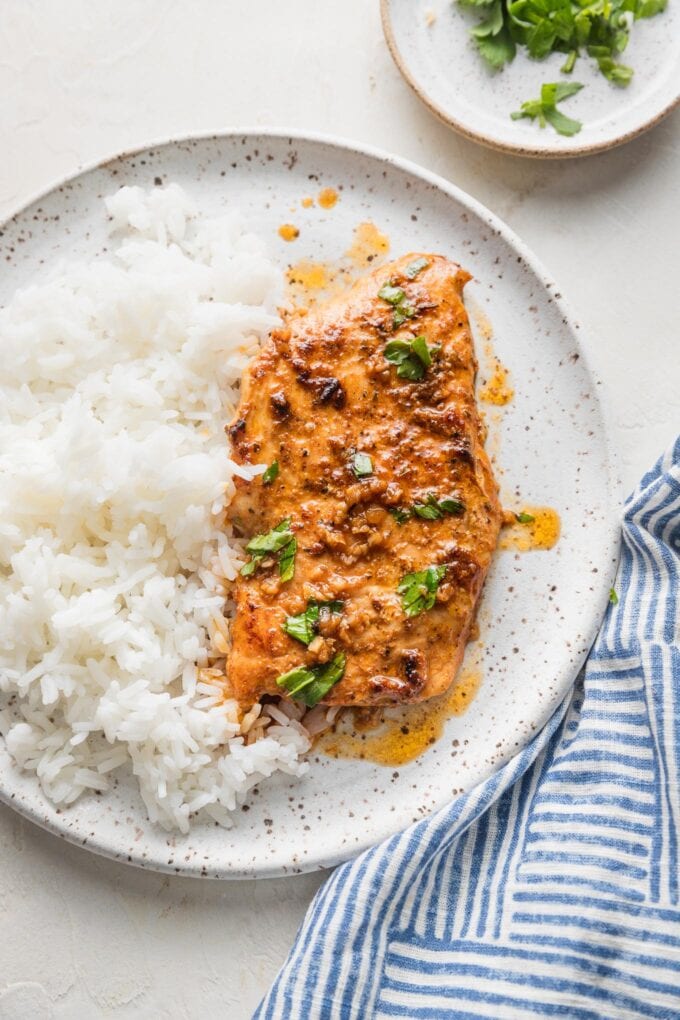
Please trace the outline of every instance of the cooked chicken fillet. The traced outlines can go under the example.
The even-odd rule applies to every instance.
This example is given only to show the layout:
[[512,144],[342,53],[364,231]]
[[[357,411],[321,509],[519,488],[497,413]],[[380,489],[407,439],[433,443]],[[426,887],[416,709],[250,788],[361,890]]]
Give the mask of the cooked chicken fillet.
[[[253,704],[264,694],[284,694],[276,679],[298,666],[318,667],[343,653],[344,674],[322,698],[324,704],[363,705],[414,702],[442,693],[450,686],[461,661],[500,528],[501,510],[474,395],[476,360],[462,292],[470,274],[442,256],[411,254],[372,272],[342,296],[313,311],[292,314],[282,329],[275,330],[244,376],[240,408],[229,430],[236,462],[279,466],[274,481],[239,482],[229,513],[236,530],[250,539],[288,521],[297,543],[292,580],[282,580],[281,551],[255,555],[249,576],[239,577],[235,586],[236,615],[232,624],[228,677],[241,704]],[[306,645],[283,631],[286,618],[303,614],[311,602],[342,603],[320,611]]]

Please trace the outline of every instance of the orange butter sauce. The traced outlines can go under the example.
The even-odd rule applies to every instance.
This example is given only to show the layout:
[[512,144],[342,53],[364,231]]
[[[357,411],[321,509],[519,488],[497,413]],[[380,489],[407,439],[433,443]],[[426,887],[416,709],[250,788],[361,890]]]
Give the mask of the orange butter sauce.
[[320,207],[324,209],[332,209],[337,203],[339,198],[338,193],[334,188],[326,187],[320,191],[317,197],[317,202]]
[[495,353],[493,345],[494,332],[492,324],[487,314],[474,301],[469,301],[468,312],[481,341],[477,346],[481,351],[484,364],[483,371],[483,379],[478,391],[479,400],[485,403],[500,406],[508,404],[514,398],[514,390],[509,381],[509,373]]
[[353,241],[345,254],[355,268],[364,270],[374,263],[378,265],[378,260],[389,252],[390,244],[388,236],[378,229],[376,225],[370,221],[360,222],[355,228]]
[[367,221],[358,224],[354,229],[351,243],[344,255],[335,261],[320,261],[304,258],[293,264],[287,270],[287,296],[291,304],[296,308],[312,307],[320,302],[338,295],[355,282],[369,266],[378,264],[390,249],[389,238],[372,223]]
[[537,506],[523,507],[522,512],[529,514],[535,520],[525,523],[521,523],[517,521],[514,513],[507,513],[499,541],[499,549],[509,549],[523,552],[535,550],[548,550],[554,547],[560,537],[561,529],[561,521],[558,513],[554,508]]
[[510,385],[508,371],[497,358],[494,358],[490,374],[478,391],[479,399],[486,403],[501,406],[508,404],[514,398],[514,388]]
[[315,750],[335,759],[359,759],[394,767],[414,760],[442,736],[446,722],[450,717],[464,713],[474,699],[481,682],[480,673],[475,669],[464,669],[446,693],[416,705],[371,710],[351,709],[342,714],[334,729],[322,735],[315,744]]
[[301,230],[291,223],[283,223],[278,229],[278,233],[281,238],[286,241],[294,241],[299,235]]
[[322,262],[317,262],[307,259],[302,259],[288,269],[287,278],[289,286],[293,288],[299,288],[303,291],[314,291],[323,290],[328,287],[332,274],[329,266]]

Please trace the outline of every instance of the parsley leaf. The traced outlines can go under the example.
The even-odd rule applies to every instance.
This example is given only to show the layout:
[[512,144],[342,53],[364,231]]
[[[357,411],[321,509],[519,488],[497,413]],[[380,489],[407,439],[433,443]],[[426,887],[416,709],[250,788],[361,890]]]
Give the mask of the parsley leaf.
[[475,8],[483,20],[471,29],[470,33],[482,57],[493,70],[499,70],[514,58],[516,50],[515,42],[509,30],[509,22],[506,4],[506,0],[458,0],[462,7]]
[[381,287],[377,296],[386,301],[393,306],[394,310],[393,315],[393,328],[397,328],[404,323],[406,319],[414,317],[416,313],[415,308],[407,301],[407,297],[405,292],[402,288],[394,286],[391,281]]
[[287,582],[293,579],[295,571],[295,558],[297,551],[297,540],[294,536],[287,545],[281,550],[279,558],[279,574],[282,581]]
[[579,132],[581,128],[581,122],[569,118],[556,109],[556,103],[580,91],[583,86],[576,82],[560,82],[542,84],[540,99],[527,101],[523,103],[520,110],[512,113],[511,117],[514,121],[521,118],[538,119],[541,128],[549,123],[562,135],[571,136]]
[[398,524],[402,525],[414,517],[429,520],[435,520],[440,519],[446,514],[453,516],[461,516],[465,510],[465,505],[457,495],[447,496],[440,500],[431,492],[424,502],[415,502],[411,508],[389,508],[388,512],[392,515]]
[[334,614],[342,614],[344,607],[344,601],[321,601],[309,599],[305,612],[294,616],[288,616],[282,626],[285,633],[306,645],[310,644],[318,632],[318,622],[323,613]]
[[407,617],[415,616],[429,610],[434,606],[439,585],[446,572],[446,565],[438,565],[428,566],[425,570],[405,575],[399,584],[397,590],[402,597],[402,607]]
[[279,464],[276,459],[265,471],[262,476],[262,485],[270,485],[279,475]]
[[514,59],[516,52],[516,45],[508,29],[505,25],[499,34],[486,36],[475,40],[479,53],[493,70],[500,70],[506,63],[510,63]]
[[339,682],[344,674],[346,665],[346,656],[341,652],[335,655],[328,663],[309,667],[299,666],[278,677],[276,684],[287,691],[294,699],[302,702],[308,707],[313,707],[322,700],[335,684]]
[[443,515],[434,496],[430,495],[425,503],[416,503],[413,505],[412,512],[415,516],[428,520],[434,520],[441,519]]
[[[616,62],[606,49],[601,47],[588,47],[588,54],[596,58],[600,70],[607,79],[617,85],[624,87],[630,83],[633,75],[633,69],[626,65]],[[605,52],[598,52],[603,49]]]
[[582,126],[581,122],[567,117],[555,108],[546,108],[544,111],[545,120],[560,134],[564,136],[570,137],[580,132]]
[[245,577],[251,576],[257,569],[264,558],[269,554],[278,556],[280,578],[284,581],[290,581],[294,575],[294,562],[297,549],[297,541],[290,529],[291,519],[287,517],[269,532],[255,536],[246,547],[246,551],[251,554],[251,558],[241,569],[240,574]]
[[522,524],[529,524],[535,522],[535,517],[528,513],[524,512],[520,512],[515,514],[516,521]]
[[411,346],[411,350],[419,359],[426,368],[430,367],[432,363],[432,352],[437,352],[440,347],[434,345],[431,349],[427,343],[425,336],[419,334],[410,342]]
[[429,260],[423,257],[419,257],[412,262],[406,267],[405,274],[411,280],[415,278],[423,269],[427,268],[430,264]]
[[290,530],[291,518],[286,518],[273,528],[270,532],[258,535],[249,541],[246,547],[247,551],[257,555],[262,555],[272,552],[276,552],[280,549],[289,541],[292,536],[292,532]]
[[634,10],[634,16],[635,20],[652,17],[659,13],[663,12],[666,8],[667,4],[667,0],[638,0],[637,4]]
[[401,303],[406,296],[403,290],[388,283],[384,285],[378,292],[378,297],[395,306]]
[[428,346],[425,336],[420,335],[410,339],[397,339],[389,341],[384,350],[384,355],[387,361],[397,366],[397,376],[412,381],[420,381],[432,363],[432,355],[437,353],[440,349],[439,345]]
[[504,17],[502,0],[494,0],[494,2],[484,9],[485,18],[473,28],[470,33],[475,39],[480,39],[489,36],[495,36],[502,30],[504,22]]
[[412,305],[402,302],[395,310],[393,317],[393,328],[397,328],[403,324],[406,320],[415,316],[416,312]]
[[351,463],[352,469],[357,479],[371,476],[373,473],[373,465],[371,457],[367,454],[361,452],[357,452],[353,454]]
[[560,82],[556,83],[547,83],[542,86],[541,93],[541,99],[544,104],[555,104],[577,93],[584,86],[575,82]]
[[430,493],[427,497],[425,503],[414,503],[412,510],[413,514],[424,519],[434,520],[440,519],[446,514],[457,516],[461,515],[464,511],[464,505],[458,498],[453,496],[438,500],[434,494]]
[[390,515],[394,518],[398,525],[402,525],[408,521],[411,517],[411,513],[410,510],[401,508],[389,508],[388,511]]
[[[457,0],[461,6],[476,12],[481,20],[470,29],[470,34],[482,57],[492,70],[499,70],[514,59],[518,47],[523,47],[532,59],[542,60],[555,51],[567,54],[561,69],[564,74],[570,74],[583,50],[595,61],[602,75],[614,84],[623,87],[628,86],[634,71],[617,60],[626,48],[634,21],[655,16],[665,10],[668,0]],[[565,117],[556,107],[559,97],[552,103],[536,105],[536,100],[524,105],[514,119],[524,116],[538,119],[540,125],[550,124],[560,133],[571,136],[578,131],[577,122]]]
[[453,516],[459,516],[463,514],[465,510],[465,504],[456,496],[449,496],[439,501],[439,507],[446,513]]
[[619,604],[619,598],[614,588],[612,587],[609,592],[609,603],[615,606]]
[[560,69],[562,73],[566,74],[570,74],[573,70],[578,54],[578,50],[572,50],[569,54],[565,62]]

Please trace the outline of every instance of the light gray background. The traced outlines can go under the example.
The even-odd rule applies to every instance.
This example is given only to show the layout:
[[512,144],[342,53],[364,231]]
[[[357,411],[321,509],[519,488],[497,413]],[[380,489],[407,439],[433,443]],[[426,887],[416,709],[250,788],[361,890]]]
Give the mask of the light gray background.
[[[544,163],[495,154],[456,136],[429,115],[400,79],[383,42],[376,0],[184,0],[0,0],[0,215],[7,215],[32,195],[83,164],[164,136],[242,126],[279,126],[330,132],[376,145],[409,158],[454,181],[504,218],[543,260],[591,334],[593,361],[606,385],[624,484],[627,491],[680,429],[680,357],[678,353],[678,233],[680,225],[680,112],[623,149],[579,161]],[[283,959],[322,875],[257,883],[209,883],[155,876],[101,860],[48,835],[3,808],[0,812],[0,1020],[168,1018],[249,1017]]]

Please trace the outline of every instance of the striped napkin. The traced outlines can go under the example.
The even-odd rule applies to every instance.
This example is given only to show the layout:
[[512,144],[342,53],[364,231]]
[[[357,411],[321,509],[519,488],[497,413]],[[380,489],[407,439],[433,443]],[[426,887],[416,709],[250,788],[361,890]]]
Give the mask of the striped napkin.
[[671,1018],[680,1018],[680,647],[680,440],[643,480],[625,507],[621,563],[616,588],[619,604],[611,605],[581,680],[541,733],[520,755],[466,796],[336,870],[312,903],[289,957],[255,1016],[260,1018],[363,1020],[386,1017],[437,1020],[449,1018]]

